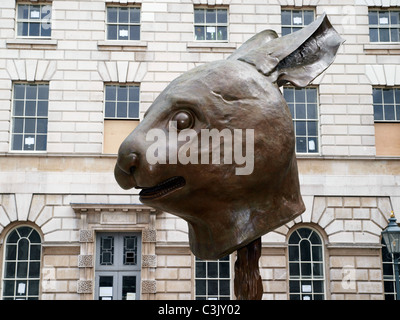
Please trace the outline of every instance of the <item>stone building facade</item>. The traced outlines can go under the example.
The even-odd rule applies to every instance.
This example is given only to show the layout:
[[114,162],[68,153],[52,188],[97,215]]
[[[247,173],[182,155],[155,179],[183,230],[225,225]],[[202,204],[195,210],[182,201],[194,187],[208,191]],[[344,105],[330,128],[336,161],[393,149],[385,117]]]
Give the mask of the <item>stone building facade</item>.
[[[333,26],[346,41],[339,50],[336,61],[309,86],[316,91],[315,101],[291,101],[295,109],[316,104],[317,116],[294,119],[296,126],[303,122],[316,124],[316,130],[297,134],[298,160],[301,188],[306,210],[300,217],[264,236],[260,265],[265,299],[381,299],[394,297],[392,265],[382,248],[381,235],[391,211],[400,212],[400,75],[399,2],[395,0],[165,0],[156,2],[152,0],[2,0],[0,6],[0,294],[3,299],[164,299],[233,298],[233,268],[235,253],[220,262],[198,261],[189,251],[187,225],[183,220],[141,204],[135,190],[124,191],[116,183],[113,176],[117,147],[122,140],[137,124],[153,101],[169,82],[187,70],[206,62],[226,58],[241,44],[259,31],[273,28],[280,36],[284,27],[291,31],[304,25],[309,14],[317,17],[326,11]],[[119,113],[119,105],[129,109]],[[305,92],[293,91],[301,97]]]

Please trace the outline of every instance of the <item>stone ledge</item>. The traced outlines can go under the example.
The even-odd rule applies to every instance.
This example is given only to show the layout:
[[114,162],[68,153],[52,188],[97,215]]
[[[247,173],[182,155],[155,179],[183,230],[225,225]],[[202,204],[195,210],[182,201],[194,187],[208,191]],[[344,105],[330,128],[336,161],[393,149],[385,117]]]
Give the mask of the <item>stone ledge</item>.
[[33,49],[56,49],[58,42],[57,40],[47,39],[31,39],[25,38],[17,39],[10,39],[6,40],[7,47],[10,48],[19,48],[26,49],[24,48]]
[[147,48],[147,42],[143,41],[138,41],[134,40],[130,41],[116,40],[106,40],[104,41],[98,41],[97,44],[99,50],[110,51],[120,50],[125,51],[123,50],[130,51],[145,51]]

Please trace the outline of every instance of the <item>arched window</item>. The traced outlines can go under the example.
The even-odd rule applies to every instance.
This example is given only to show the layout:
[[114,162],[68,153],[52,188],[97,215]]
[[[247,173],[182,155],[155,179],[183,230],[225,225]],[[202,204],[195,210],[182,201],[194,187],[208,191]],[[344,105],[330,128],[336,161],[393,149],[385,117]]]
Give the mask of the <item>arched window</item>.
[[290,235],[288,243],[289,263],[289,295],[291,300],[323,300],[325,297],[324,270],[323,251],[323,247],[321,238],[316,231],[309,228],[298,228]]
[[9,234],[6,240],[3,273],[3,287],[2,298],[5,300],[37,300],[39,296],[40,268],[41,258],[41,238],[38,232],[34,229],[28,226],[21,226],[12,230]]

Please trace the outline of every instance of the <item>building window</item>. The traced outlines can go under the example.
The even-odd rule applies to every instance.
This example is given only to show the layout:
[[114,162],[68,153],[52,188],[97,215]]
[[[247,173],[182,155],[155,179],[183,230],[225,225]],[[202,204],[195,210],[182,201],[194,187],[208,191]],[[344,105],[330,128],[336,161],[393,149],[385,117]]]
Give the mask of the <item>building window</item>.
[[207,41],[228,41],[228,10],[223,8],[210,9],[206,8],[194,8],[194,32],[195,40],[200,41],[204,40]]
[[283,92],[284,97],[288,105],[292,115],[296,139],[296,153],[319,153],[319,144],[318,140],[319,132],[318,125],[317,88],[313,87],[304,88],[284,87]]
[[105,90],[105,119],[139,119],[139,94],[140,88],[136,85],[106,85]]
[[3,287],[2,298],[5,300],[39,300],[39,292],[41,260],[41,238],[38,232],[29,226],[21,226],[11,231],[6,240],[5,249],[5,254],[3,272]]
[[374,117],[375,122],[383,122],[381,121],[390,122],[400,122],[400,88],[373,88],[373,95]]
[[95,294],[95,298],[99,300],[140,300],[141,262],[141,233],[98,233],[96,239],[96,268],[95,273],[96,277]]
[[140,40],[140,7],[115,7],[111,6],[107,8],[107,40]]
[[382,258],[383,270],[384,292],[385,300],[396,300],[397,294],[396,296],[395,278],[393,258],[391,254],[390,255],[382,238]]
[[230,300],[230,285],[231,281],[230,262],[230,255],[215,261],[210,261],[202,260],[196,257],[195,270],[195,300]]
[[389,88],[375,87],[373,90],[373,103],[375,127],[375,136],[376,156],[400,156],[400,88]]
[[369,26],[370,42],[400,42],[400,10],[373,10],[369,10]]
[[136,127],[139,123],[139,118],[140,86],[136,85],[107,85],[105,86],[104,133],[104,139],[103,152],[109,154],[117,154],[119,146],[123,141]]
[[45,151],[47,146],[48,111],[49,84],[14,83],[13,101],[12,124],[12,137],[11,150],[16,151]]
[[315,18],[315,14],[314,10],[290,10],[284,9],[286,10],[281,10],[281,30],[282,36],[292,33],[301,29],[305,26],[313,22]]
[[52,7],[48,4],[44,5],[38,4],[17,4],[17,37],[30,37],[51,38],[51,19]]
[[323,300],[325,296],[323,250],[321,238],[316,231],[309,228],[299,228],[290,235],[288,243],[289,267],[289,290],[290,300]]

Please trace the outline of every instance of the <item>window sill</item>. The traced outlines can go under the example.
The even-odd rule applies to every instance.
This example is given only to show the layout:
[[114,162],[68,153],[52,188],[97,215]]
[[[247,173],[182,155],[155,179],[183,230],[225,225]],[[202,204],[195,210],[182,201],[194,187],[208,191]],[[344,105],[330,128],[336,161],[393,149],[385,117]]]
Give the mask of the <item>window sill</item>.
[[235,43],[223,42],[209,42],[197,41],[195,42],[188,42],[187,44],[187,48],[189,51],[196,52],[226,52],[230,53],[236,50],[237,46]]
[[400,52],[400,43],[370,43],[368,44],[364,44],[364,50],[366,54],[399,54]]
[[32,39],[23,38],[19,39],[10,39],[6,40],[7,48],[28,49],[56,49],[58,41],[57,40],[47,39]]
[[99,50],[110,51],[118,50],[125,51],[145,51],[147,48],[147,42],[143,41],[133,41],[113,40],[107,40],[103,41],[99,41],[97,42],[98,48]]

